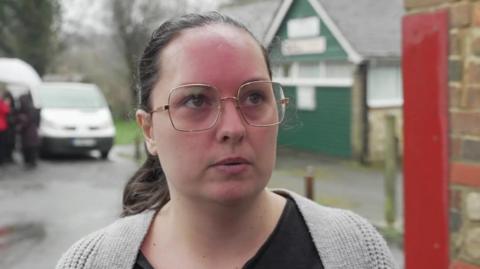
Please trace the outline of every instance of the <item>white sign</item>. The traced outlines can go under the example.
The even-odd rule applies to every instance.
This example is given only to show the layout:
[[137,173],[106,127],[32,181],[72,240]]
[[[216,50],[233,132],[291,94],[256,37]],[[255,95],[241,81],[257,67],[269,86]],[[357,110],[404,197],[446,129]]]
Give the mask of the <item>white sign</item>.
[[316,101],[315,88],[310,86],[310,87],[301,86],[297,88],[297,94],[296,98],[297,104],[297,109],[304,110],[314,111],[316,108]]
[[326,41],[325,37],[318,37],[316,38],[296,40],[283,40],[281,46],[281,50],[283,55],[290,55],[309,54],[322,53],[326,51]]
[[287,35],[289,38],[293,38],[312,37],[320,35],[320,22],[318,17],[305,17],[307,18],[302,18],[290,19],[287,23]]

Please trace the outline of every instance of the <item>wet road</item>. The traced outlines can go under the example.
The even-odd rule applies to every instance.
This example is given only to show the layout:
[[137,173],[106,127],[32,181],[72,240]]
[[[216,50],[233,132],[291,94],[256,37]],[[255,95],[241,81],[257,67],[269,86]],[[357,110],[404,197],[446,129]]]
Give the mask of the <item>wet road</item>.
[[[0,168],[0,268],[23,269],[37,268],[42,269],[54,268],[56,262],[61,255],[70,245],[83,236],[108,224],[119,216],[121,205],[121,196],[124,184],[128,178],[135,170],[137,166],[131,159],[132,149],[128,147],[119,148],[115,147],[109,161],[103,161],[93,157],[61,158],[42,160],[38,168],[31,171],[23,169],[19,164]],[[383,188],[381,172],[354,166],[349,163],[320,159],[287,151],[280,152],[276,167],[269,186],[290,189],[304,195],[304,169],[306,165],[313,165],[316,169],[315,192],[316,200],[322,203],[350,209],[366,217],[373,223],[381,222],[383,215]],[[401,269],[403,266],[403,251],[395,245],[391,245],[392,251]],[[398,188],[398,203],[401,208],[401,188]],[[397,218],[401,221],[402,211],[400,207]],[[1,236],[6,233],[10,236]]]
[[25,170],[21,165],[9,165],[0,168],[0,268],[23,269],[37,268],[42,269],[53,268],[61,255],[71,244],[83,236],[110,223],[119,215],[121,207],[121,196],[124,184],[136,167],[135,163],[119,156],[114,151],[109,160],[105,161],[89,156],[41,160],[37,169],[33,170]]

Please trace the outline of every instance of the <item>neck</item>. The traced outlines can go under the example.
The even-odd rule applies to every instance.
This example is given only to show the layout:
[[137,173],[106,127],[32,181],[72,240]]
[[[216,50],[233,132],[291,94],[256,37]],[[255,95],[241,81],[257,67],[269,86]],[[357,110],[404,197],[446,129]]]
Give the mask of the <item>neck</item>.
[[239,257],[248,258],[252,257],[274,229],[283,211],[285,199],[265,189],[256,198],[238,205],[217,205],[196,203],[192,205],[183,201],[172,199],[157,216],[154,224],[159,232],[158,236],[162,236],[161,241],[170,246],[175,245],[187,252],[196,253],[204,257],[217,257],[221,254],[225,257]]
[[269,224],[269,220],[274,219],[276,202],[276,195],[264,190],[258,195],[250,200],[239,203],[226,205],[208,202],[191,204],[187,201],[172,201],[171,208],[171,220],[180,228],[185,232],[190,233],[189,238],[200,236],[211,239],[217,237],[225,239],[224,235],[227,234],[231,237],[232,233],[237,234],[252,225],[259,227]]

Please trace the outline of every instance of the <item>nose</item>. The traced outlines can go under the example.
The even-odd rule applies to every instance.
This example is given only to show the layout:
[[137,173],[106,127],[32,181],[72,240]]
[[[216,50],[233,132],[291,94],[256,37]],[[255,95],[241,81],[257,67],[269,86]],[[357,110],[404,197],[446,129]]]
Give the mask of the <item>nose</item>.
[[245,123],[238,107],[236,98],[232,97],[222,98],[223,103],[217,124],[217,139],[221,142],[228,142],[236,144],[242,141],[245,135],[246,128],[245,127]]

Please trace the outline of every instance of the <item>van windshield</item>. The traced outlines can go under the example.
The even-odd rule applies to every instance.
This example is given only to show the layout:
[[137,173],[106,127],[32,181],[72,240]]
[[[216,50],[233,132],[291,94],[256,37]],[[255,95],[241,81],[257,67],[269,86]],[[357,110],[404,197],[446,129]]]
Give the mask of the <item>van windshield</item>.
[[106,102],[103,96],[96,87],[79,87],[57,86],[41,86],[38,92],[40,96],[40,99],[42,107],[53,108],[102,108],[107,106]]

